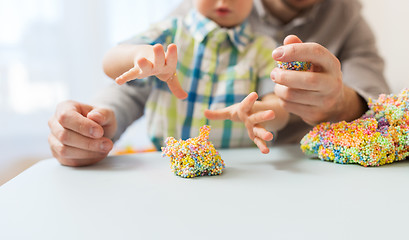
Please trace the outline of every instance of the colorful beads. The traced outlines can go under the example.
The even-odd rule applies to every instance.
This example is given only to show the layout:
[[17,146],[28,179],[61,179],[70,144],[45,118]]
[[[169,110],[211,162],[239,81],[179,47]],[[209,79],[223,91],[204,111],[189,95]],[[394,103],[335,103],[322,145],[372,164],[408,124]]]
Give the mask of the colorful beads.
[[166,156],[170,157],[172,170],[176,175],[187,178],[191,178],[199,176],[212,175],[218,175],[222,174],[225,165],[219,154],[215,149],[213,145],[208,139],[210,131],[210,126],[205,125],[200,128],[200,133],[198,137],[190,138],[184,141],[180,139],[179,141],[172,137],[168,137],[166,140],[166,147],[162,147],[162,156]]
[[409,156],[409,89],[404,89],[399,95],[380,95],[378,99],[374,103],[371,98],[368,103],[369,110],[360,118],[349,123],[344,121],[331,124],[327,122],[319,124],[310,131],[301,141],[301,150],[308,155],[317,155],[322,160],[345,164],[352,163],[359,164],[363,166],[378,166],[402,160]]
[[299,61],[285,62],[277,61],[277,64],[279,68],[287,70],[305,71],[311,70],[310,69],[312,64],[310,63],[312,62],[305,62]]

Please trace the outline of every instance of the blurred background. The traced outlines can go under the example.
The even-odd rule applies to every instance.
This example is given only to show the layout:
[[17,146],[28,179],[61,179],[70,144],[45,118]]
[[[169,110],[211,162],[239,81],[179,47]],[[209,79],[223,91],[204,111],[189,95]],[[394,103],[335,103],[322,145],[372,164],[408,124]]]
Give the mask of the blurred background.
[[[49,132],[47,122],[54,112],[56,105],[63,100],[70,99],[88,103],[96,92],[112,82],[102,71],[102,59],[105,52],[118,43],[147,28],[151,23],[159,21],[168,15],[181,1],[176,0],[15,0],[0,0],[0,144],[0,185],[40,159],[52,157],[47,140]],[[125,134],[117,144],[119,149],[131,145],[143,148],[149,147],[143,118]]]
[[[182,1],[180,0],[30,0],[0,0],[0,151],[0,185],[41,159],[52,157],[47,142],[49,132],[47,121],[51,117],[58,102],[69,99],[88,103],[96,92],[112,82],[102,71],[102,57],[107,50],[119,42],[148,27],[152,23],[162,19]],[[406,42],[409,37],[409,29],[406,25],[408,21],[409,1],[399,0],[361,0],[364,7],[363,13],[377,36],[380,52],[386,61],[386,75],[393,92],[397,93],[404,87],[409,88],[409,73],[406,62],[409,46]],[[142,118],[132,126],[116,145],[117,150],[130,145],[142,149],[150,146]]]

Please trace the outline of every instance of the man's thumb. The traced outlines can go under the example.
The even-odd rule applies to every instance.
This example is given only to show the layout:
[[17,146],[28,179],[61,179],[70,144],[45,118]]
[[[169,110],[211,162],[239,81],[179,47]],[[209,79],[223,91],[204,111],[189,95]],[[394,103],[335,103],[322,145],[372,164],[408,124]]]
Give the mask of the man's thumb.
[[299,38],[295,35],[288,35],[284,40],[283,42],[284,44],[285,45],[297,43],[302,43],[301,39]]
[[104,128],[104,136],[108,137],[109,138],[113,137],[117,129],[116,121],[114,113],[112,110],[105,108],[94,108],[94,109],[90,111],[87,115],[88,119],[92,120],[100,125]]

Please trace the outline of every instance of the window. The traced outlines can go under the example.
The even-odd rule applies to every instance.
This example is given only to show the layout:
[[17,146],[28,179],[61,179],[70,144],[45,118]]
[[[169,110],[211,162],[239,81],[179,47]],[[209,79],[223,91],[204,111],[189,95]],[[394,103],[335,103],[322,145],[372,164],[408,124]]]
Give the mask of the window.
[[88,0],[84,1],[76,0],[71,1],[57,0],[18,0],[12,1],[0,0],[0,122],[1,142],[9,142],[14,145],[20,144],[25,141],[30,145],[40,144],[40,148],[48,152],[47,137],[49,130],[46,122],[52,115],[58,102],[68,99],[72,99],[83,102],[88,102],[97,91],[111,82],[103,73],[101,61],[104,54],[107,50],[118,42],[127,38],[148,27],[150,23],[155,22],[163,18],[175,7],[179,4],[181,0]]

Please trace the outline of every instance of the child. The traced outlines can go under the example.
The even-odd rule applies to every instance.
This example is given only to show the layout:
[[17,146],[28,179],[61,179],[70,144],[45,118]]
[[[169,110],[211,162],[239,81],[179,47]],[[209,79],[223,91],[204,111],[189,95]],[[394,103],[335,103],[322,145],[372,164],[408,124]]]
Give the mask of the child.
[[[271,57],[271,51],[275,48],[275,44],[269,38],[256,35],[247,24],[246,19],[251,12],[253,1],[247,0],[194,0],[195,8],[185,18],[177,18],[157,25],[146,32],[137,36],[133,41],[147,44],[121,44],[110,51],[106,56],[104,62],[104,71],[119,84],[128,83],[129,87],[139,88],[143,86],[150,92],[145,104],[149,137],[158,149],[164,144],[164,140],[169,136],[185,139],[197,135],[201,126],[206,124],[212,126],[210,138],[216,148],[241,147],[252,146],[254,141],[263,153],[267,153],[268,149],[265,142],[272,140],[273,136],[262,123],[268,121],[270,131],[275,131],[285,126],[290,115],[280,107],[276,98],[270,89],[273,85],[270,79],[270,72],[276,66]],[[258,90],[262,100],[257,102],[258,95],[253,92]],[[166,54],[163,46],[167,47]]]

